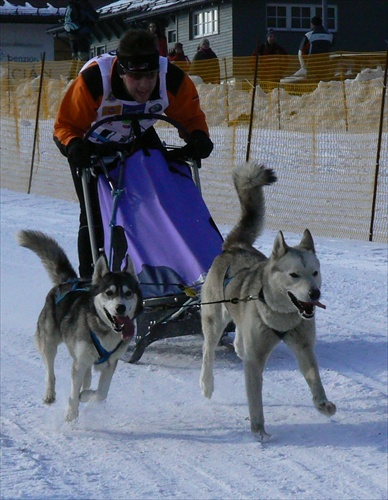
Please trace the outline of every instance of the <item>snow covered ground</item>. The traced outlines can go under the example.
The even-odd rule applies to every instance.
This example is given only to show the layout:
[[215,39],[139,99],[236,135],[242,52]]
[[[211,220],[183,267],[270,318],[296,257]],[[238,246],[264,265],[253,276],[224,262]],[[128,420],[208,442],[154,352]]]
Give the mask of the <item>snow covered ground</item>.
[[[328,310],[317,310],[318,336],[316,350],[327,395],[337,406],[337,414],[329,420],[315,411],[306,385],[291,353],[281,343],[271,356],[264,376],[264,400],[267,431],[273,435],[268,443],[260,444],[250,435],[242,363],[232,351],[219,347],[216,354],[215,393],[211,402],[201,396],[198,381],[201,363],[201,336],[185,337],[157,342],[148,348],[137,365],[119,363],[107,402],[82,405],[79,420],[71,426],[63,421],[70,384],[70,357],[63,345],[57,357],[57,403],[50,408],[43,405],[44,367],[33,341],[35,324],[50,284],[42,265],[33,253],[17,246],[14,237],[16,231],[23,228],[44,230],[60,242],[76,266],[77,203],[1,190],[1,499],[52,499],[283,499],[382,500],[387,498],[387,245],[316,237],[315,241],[324,279],[322,299]],[[257,245],[267,255],[271,250],[275,232],[266,231]],[[287,241],[293,245],[300,240],[300,234],[286,234]]]

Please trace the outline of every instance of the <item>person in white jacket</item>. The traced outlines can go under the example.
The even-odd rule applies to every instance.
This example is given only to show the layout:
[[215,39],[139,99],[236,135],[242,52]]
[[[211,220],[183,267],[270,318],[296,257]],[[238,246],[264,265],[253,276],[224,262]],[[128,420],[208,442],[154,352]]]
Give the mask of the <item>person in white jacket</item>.
[[304,35],[299,48],[298,55],[301,68],[295,75],[298,76],[302,76],[307,74],[306,61],[306,56],[314,54],[318,54],[327,53],[331,51],[333,44],[333,35],[330,33],[323,27],[321,18],[316,16],[311,19],[311,30]]

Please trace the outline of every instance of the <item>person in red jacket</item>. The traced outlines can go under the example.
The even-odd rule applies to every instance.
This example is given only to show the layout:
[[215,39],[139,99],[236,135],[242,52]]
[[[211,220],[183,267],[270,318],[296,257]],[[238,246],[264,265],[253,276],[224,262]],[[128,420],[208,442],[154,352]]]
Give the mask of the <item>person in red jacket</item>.
[[183,44],[179,42],[176,42],[174,48],[169,53],[168,57],[170,62],[177,62],[175,61],[181,62],[185,62],[190,63],[190,61],[188,57],[184,52],[183,48]]
[[[80,227],[78,237],[79,270],[81,278],[89,278],[92,274],[92,259],[80,171],[90,166],[91,150],[82,139],[94,123],[105,117],[129,113],[164,113],[181,124],[189,134],[188,143],[185,147],[187,156],[206,158],[211,154],[213,147],[204,113],[201,108],[197,91],[191,79],[179,68],[168,62],[168,59],[160,56],[155,43],[155,37],[148,30],[128,30],[121,39],[117,53],[107,53],[92,59],[85,64],[80,73],[70,86],[61,102],[54,126],[54,140],[61,152],[67,156],[80,205]],[[133,139],[133,132],[127,124],[120,122],[109,122],[96,129],[89,139],[92,143],[117,142],[130,144]],[[94,213],[96,241],[99,247],[103,247],[103,234],[100,217],[95,178],[92,178],[90,187],[92,207]],[[155,120],[140,120],[141,127],[146,130],[142,136],[154,143],[156,134],[152,126]]]
[[167,43],[167,38],[162,32],[158,24],[154,22],[150,22],[148,25],[148,30],[156,37],[157,41],[157,47],[161,56],[167,57],[167,52],[168,48]]
[[178,63],[179,67],[185,71],[188,72],[190,68],[190,61],[188,57],[184,52],[183,48],[183,44],[179,42],[176,42],[174,48],[169,53],[168,58],[170,62],[175,63],[173,64]]

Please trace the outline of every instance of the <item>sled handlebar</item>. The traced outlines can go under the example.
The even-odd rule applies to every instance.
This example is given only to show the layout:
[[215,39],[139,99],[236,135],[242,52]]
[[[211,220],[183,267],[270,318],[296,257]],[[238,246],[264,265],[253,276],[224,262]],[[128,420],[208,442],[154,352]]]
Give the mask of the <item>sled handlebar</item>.
[[[93,144],[93,154],[98,157],[104,157],[116,156],[120,153],[128,153],[128,143],[111,142],[107,141],[102,143],[93,143],[89,140],[96,129],[102,125],[108,123],[120,121],[125,122],[130,122],[134,133],[134,139],[141,137],[142,132],[139,121],[144,120],[160,120],[168,123],[174,126],[178,131],[181,138],[187,143],[189,142],[189,133],[180,123],[173,119],[162,114],[150,113],[141,113],[137,114],[123,114],[105,117],[94,124],[85,135],[84,140],[89,145]],[[200,181],[198,171],[201,166],[201,162],[199,158],[188,157],[186,145],[179,147],[170,146],[168,150],[165,148],[166,156],[170,161],[187,160],[192,162],[192,170],[194,177],[195,183],[200,190]]]
[[[123,121],[124,122],[133,122],[134,128],[136,128],[136,123],[139,127],[139,120],[161,120],[166,122],[174,126],[178,131],[181,137],[187,142],[189,138],[189,135],[187,131],[180,123],[175,120],[164,115],[151,113],[141,113],[139,114],[123,114],[119,115],[109,116],[95,123],[88,131],[85,135],[84,140],[87,141],[92,135],[95,130],[102,125],[109,122]],[[124,148],[124,144],[112,142],[107,141],[106,144],[115,144]],[[135,132],[136,135],[136,129]]]

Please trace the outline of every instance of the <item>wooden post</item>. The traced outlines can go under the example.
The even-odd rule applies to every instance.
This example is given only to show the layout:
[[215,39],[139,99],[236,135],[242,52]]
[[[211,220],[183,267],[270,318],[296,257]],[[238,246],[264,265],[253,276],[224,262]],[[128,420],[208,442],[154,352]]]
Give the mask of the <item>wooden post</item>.
[[39,126],[39,121],[40,107],[42,92],[44,74],[45,56],[45,52],[43,52],[41,62],[41,68],[40,81],[38,98],[36,114],[35,127],[33,145],[31,162],[30,171],[27,194],[30,194],[31,190],[32,179],[36,147],[37,137]]
[[250,153],[251,138],[252,134],[253,120],[255,100],[257,81],[258,72],[259,52],[260,44],[258,40],[257,46],[255,64],[255,68],[253,85],[251,105],[250,116],[249,128],[248,135],[247,146],[246,157],[246,161],[249,161]]
[[388,56],[388,49],[387,47],[385,66],[383,85],[383,91],[382,96],[379,129],[378,142],[377,147],[376,164],[375,171],[374,184],[373,199],[372,204],[371,219],[369,233],[369,241],[373,241],[373,235],[375,214],[377,193],[377,189],[379,170],[381,149],[383,126],[384,110],[385,104],[385,100],[387,85],[387,78]]

